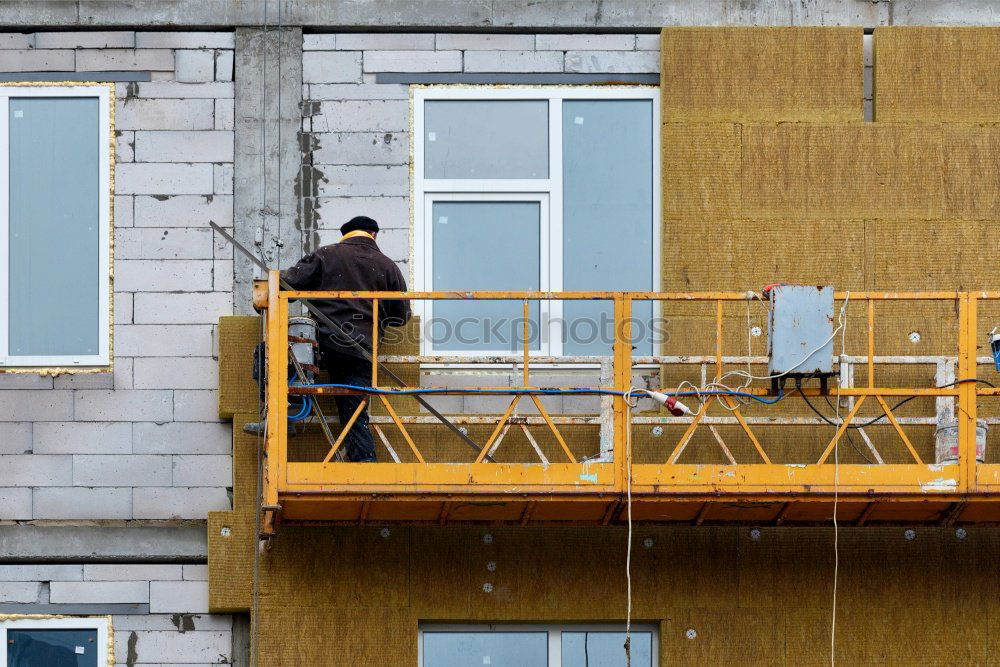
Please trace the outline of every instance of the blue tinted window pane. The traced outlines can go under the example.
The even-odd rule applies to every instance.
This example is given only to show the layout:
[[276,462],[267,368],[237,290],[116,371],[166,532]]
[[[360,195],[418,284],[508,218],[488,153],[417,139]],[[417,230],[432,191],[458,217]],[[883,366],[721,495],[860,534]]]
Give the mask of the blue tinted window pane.
[[98,654],[97,631],[93,629],[9,629],[7,633],[8,642],[7,651],[8,667],[98,667]]
[[[568,291],[650,291],[653,287],[653,171],[652,100],[566,100],[563,105],[563,177],[564,181],[563,222],[563,288]],[[637,354],[652,354],[651,304],[635,303],[634,311]],[[567,334],[573,321],[579,319],[597,321],[611,316],[610,304],[567,302],[564,306]],[[609,354],[611,341],[603,340],[588,342],[577,341],[566,335],[564,354]]]
[[[624,632],[562,632],[562,667],[620,667],[625,664]],[[635,667],[652,667],[652,635],[648,632],[632,632],[630,644],[631,648],[631,664]]]
[[492,667],[548,667],[548,636],[546,632],[424,632],[423,667],[481,667],[485,665]]
[[97,98],[11,98],[9,104],[9,354],[13,356],[96,355],[100,350],[99,288],[101,283],[99,268],[101,236],[99,210],[99,104]]
[[425,178],[446,179],[539,179],[548,177],[548,102],[544,100],[514,100],[494,101],[464,100],[444,101],[425,101],[424,136]]
[[[477,201],[473,202],[434,202],[432,211],[433,257],[433,291],[538,291],[540,287],[540,204],[536,201]],[[485,350],[507,352],[521,349],[523,334],[523,302],[478,300],[474,302],[438,301],[434,303],[430,335],[433,348],[439,350]],[[532,302],[530,312],[532,349],[538,349],[538,304]]]

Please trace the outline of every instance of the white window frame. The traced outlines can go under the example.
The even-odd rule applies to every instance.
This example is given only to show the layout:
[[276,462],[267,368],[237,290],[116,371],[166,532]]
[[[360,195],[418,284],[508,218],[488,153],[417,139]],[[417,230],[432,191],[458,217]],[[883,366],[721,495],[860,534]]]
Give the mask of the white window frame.
[[[548,667],[562,667],[562,632],[608,632],[625,633],[625,624],[573,624],[569,623],[507,624],[440,624],[426,623],[418,626],[418,667],[424,667],[423,643],[425,633],[444,632],[531,632],[535,633],[548,632]],[[654,667],[659,665],[658,625],[643,623],[632,623],[632,632],[651,632],[651,662]]]
[[[562,100],[649,100],[652,104],[651,124],[652,149],[652,289],[659,292],[661,283],[661,244],[660,91],[656,86],[487,86],[475,87],[443,85],[414,88],[412,92],[413,114],[412,146],[413,168],[412,188],[414,255],[413,283],[415,291],[430,291],[433,284],[431,223],[432,202],[464,194],[486,201],[499,200],[499,195],[513,195],[513,200],[529,201],[541,194],[548,194],[547,231],[542,229],[542,291],[563,292],[562,223],[563,217]],[[519,100],[548,102],[549,165],[547,179],[424,179],[425,150],[424,141],[424,103],[430,100]],[[548,330],[539,349],[531,354],[543,356],[562,356],[562,332],[559,328],[563,312],[561,300],[542,303],[542,324],[548,316]],[[425,337],[421,337],[421,355],[482,356],[484,351],[432,349]],[[413,311],[425,321],[432,316],[432,302],[417,301]],[[659,316],[659,302],[654,302],[654,318]]]
[[[112,128],[111,114],[112,85],[37,84],[20,86],[0,85],[0,293],[4,306],[0,308],[0,369],[5,368],[65,367],[70,370],[75,367],[89,368],[110,366],[111,267],[112,202],[111,180],[112,160],[111,146]],[[98,325],[99,329],[99,352],[95,355],[72,355],[22,356],[9,354],[9,309],[7,296],[9,292],[9,111],[10,99],[23,97],[97,97],[99,102],[99,217],[100,233],[98,273],[94,278],[99,281]]]
[[109,653],[112,649],[110,642],[111,625],[109,617],[55,617],[51,618],[26,616],[21,618],[15,617],[0,620],[0,667],[8,667],[8,650],[7,631],[11,629],[29,630],[34,629],[41,630],[60,629],[97,630],[97,639],[95,647],[98,660],[97,667],[109,667]]

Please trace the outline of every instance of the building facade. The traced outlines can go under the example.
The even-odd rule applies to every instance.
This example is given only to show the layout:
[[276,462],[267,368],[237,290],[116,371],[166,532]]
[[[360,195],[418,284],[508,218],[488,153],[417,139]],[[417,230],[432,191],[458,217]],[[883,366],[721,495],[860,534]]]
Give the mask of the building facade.
[[[575,664],[617,642],[625,621],[623,528],[362,527],[288,528],[268,555],[241,551],[243,570],[214,569],[210,595],[208,542],[249,517],[255,470],[254,441],[238,428],[251,419],[257,390],[250,377],[220,389],[220,357],[237,348],[220,333],[220,317],[252,316],[251,282],[261,274],[208,226],[214,221],[276,269],[339,237],[339,226],[356,214],[380,221],[379,245],[417,290],[657,291],[671,266],[683,265],[691,289],[716,288],[691,259],[701,251],[671,240],[672,226],[728,216],[734,182],[708,178],[691,187],[713,203],[667,210],[660,203],[678,192],[667,181],[663,126],[688,122],[664,112],[685,102],[664,99],[660,29],[681,26],[853,26],[859,79],[846,87],[860,123],[873,121],[871,30],[894,25],[989,25],[997,21],[989,3],[858,1],[771,3],[613,1],[165,2],[104,3],[81,0],[0,3],[0,91],[10,106],[0,138],[9,148],[4,280],[8,293],[0,379],[0,619],[10,647],[62,628],[78,633],[51,643],[95,659],[87,665],[330,664],[443,665],[457,650],[476,655],[476,664]],[[635,539],[637,575],[632,664],[817,664],[829,658],[828,590],[813,588],[792,604],[809,578],[829,581],[826,528],[642,527]],[[865,633],[865,608],[902,621],[884,647],[874,637],[837,647],[849,663],[888,659],[990,665],[1000,659],[989,625],[996,618],[997,530],[986,527],[920,529],[915,542],[901,527],[847,530],[855,555],[846,574],[847,633]],[[55,223],[39,235],[16,224],[48,216],[46,185],[95,222],[85,235]],[[909,642],[922,623],[969,624],[957,642]],[[441,403],[449,414],[496,411],[492,398],[458,396]],[[546,403],[554,414],[586,413],[597,405],[567,396]],[[452,333],[419,348],[425,354],[465,351]],[[93,341],[37,332],[96,323]],[[93,183],[73,182],[79,163],[108,170]],[[754,267],[726,266],[736,289],[746,289]],[[588,354],[580,347],[545,347],[546,354]],[[243,319],[239,350],[258,333]],[[708,138],[709,162],[730,158]],[[67,145],[90,133],[99,138],[68,153]],[[990,213],[953,214],[988,226]],[[61,102],[95,101],[86,114]],[[471,237],[460,223],[487,220]],[[504,146],[500,157],[468,149]],[[900,570],[882,571],[885,559],[898,559]],[[605,247],[609,218],[619,221]],[[53,246],[69,258],[51,263]],[[20,130],[37,113],[43,124]]]

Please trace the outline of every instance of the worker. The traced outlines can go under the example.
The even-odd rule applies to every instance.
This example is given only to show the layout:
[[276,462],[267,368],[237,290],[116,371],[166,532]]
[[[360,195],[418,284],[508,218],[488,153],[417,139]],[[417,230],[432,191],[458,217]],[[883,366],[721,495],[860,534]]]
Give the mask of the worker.
[[[343,235],[339,243],[323,246],[302,258],[296,265],[282,272],[282,277],[293,289],[301,291],[407,291],[407,286],[401,272],[394,262],[381,252],[376,242],[379,229],[377,221],[365,216],[356,216],[339,229]],[[386,326],[403,326],[409,319],[411,314],[408,300],[383,300],[379,301],[378,333],[374,333],[372,300],[315,300],[314,305],[341,329],[332,331],[322,322],[318,323],[319,333],[318,337],[323,366],[329,373],[331,383],[371,387],[372,362],[364,357],[362,350],[371,352],[373,335],[383,336]],[[347,457],[350,462],[376,462],[374,440],[368,427],[369,416],[365,405],[345,439]],[[346,424],[364,398],[350,395],[335,397],[341,424]]]

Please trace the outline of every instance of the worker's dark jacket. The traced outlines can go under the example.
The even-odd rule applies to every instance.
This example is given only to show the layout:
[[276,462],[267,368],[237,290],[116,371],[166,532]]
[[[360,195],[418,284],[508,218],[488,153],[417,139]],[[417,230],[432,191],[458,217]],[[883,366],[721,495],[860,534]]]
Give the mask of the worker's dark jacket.
[[[282,277],[296,290],[351,291],[407,291],[406,282],[396,264],[380,251],[374,239],[363,237],[354,237],[335,244],[324,246],[302,258],[297,264],[282,273]],[[320,300],[313,303],[355,341],[370,351],[372,342],[372,304],[370,300]],[[409,301],[379,299],[380,340],[387,326],[401,326],[410,319]],[[319,322],[320,344],[327,349],[362,356],[356,348]]]

